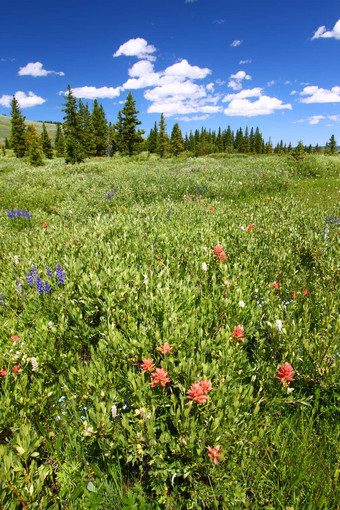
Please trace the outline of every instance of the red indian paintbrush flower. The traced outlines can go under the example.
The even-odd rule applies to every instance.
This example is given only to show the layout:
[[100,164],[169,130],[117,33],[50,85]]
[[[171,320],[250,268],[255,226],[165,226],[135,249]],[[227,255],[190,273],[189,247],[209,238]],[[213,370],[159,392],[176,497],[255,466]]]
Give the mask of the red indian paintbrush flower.
[[223,251],[222,245],[218,244],[219,245],[216,245],[214,249],[214,253],[217,255],[221,254]]
[[221,456],[221,453],[219,453],[220,447],[220,445],[217,445],[217,446],[213,448],[209,446],[207,448],[209,452],[208,455],[208,457],[213,459],[214,464],[217,465],[217,458]]
[[247,231],[249,232],[253,229],[254,225],[252,224],[251,224],[247,227]]
[[157,349],[164,354],[172,354],[172,351],[173,347],[167,342],[165,342],[162,346]]
[[13,372],[19,372],[20,367],[20,363],[19,365],[14,365],[13,368],[12,367]]
[[244,339],[244,329],[243,327],[239,325],[240,326],[235,327],[232,335],[235,339],[239,339],[243,342],[244,342],[243,337]]
[[293,292],[292,294],[292,298],[294,299],[297,298],[297,293]]
[[302,293],[306,295],[310,294],[308,290],[309,289],[305,289],[305,291],[304,289]]
[[19,339],[18,335],[15,335],[11,337],[10,340],[11,341],[13,342],[18,340]]
[[48,223],[46,222],[44,222],[43,225],[44,228],[48,227]]
[[5,369],[1,370],[0,371],[0,376],[1,376],[5,377],[7,374],[7,370]]
[[295,372],[292,367],[290,363],[286,362],[282,365],[280,365],[280,367],[277,371],[278,375],[274,376],[275,378],[279,379],[284,386],[285,387],[287,387],[287,382],[296,380],[292,378],[292,374],[296,373]]
[[151,378],[154,380],[150,383],[151,387],[154,387],[159,384],[163,387],[165,387],[165,384],[171,382],[169,378],[167,378],[168,373],[163,370],[165,369],[161,368],[156,368],[156,370],[152,375],[151,373]]
[[202,387],[200,383],[196,383],[192,385],[188,391],[188,395],[187,398],[193,400],[198,403],[201,404],[206,402],[209,397],[205,394],[204,393]]
[[219,258],[221,261],[225,261],[226,259],[226,255],[224,251],[223,251],[219,254]]
[[279,289],[280,287],[278,282],[271,282],[270,285],[271,286],[275,288],[275,289]]
[[211,381],[208,381],[204,379],[198,382],[198,383],[201,387],[204,394],[205,394],[213,390],[212,386],[211,385]]
[[144,373],[145,373],[149,371],[152,372],[155,366],[155,365],[149,357],[148,359],[143,359],[142,361],[144,362],[140,365],[140,369],[141,367]]

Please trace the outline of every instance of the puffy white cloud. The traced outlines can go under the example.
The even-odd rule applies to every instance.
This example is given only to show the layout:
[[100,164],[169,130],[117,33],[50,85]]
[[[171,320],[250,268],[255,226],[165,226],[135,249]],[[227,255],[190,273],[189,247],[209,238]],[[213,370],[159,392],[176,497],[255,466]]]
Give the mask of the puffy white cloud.
[[214,87],[215,89],[214,83],[210,83],[206,85],[206,89],[210,92],[214,92]]
[[129,69],[128,73],[130,77],[134,78],[138,77],[138,78],[143,76],[147,74],[151,74],[154,73],[154,65],[148,60],[141,60],[137,62]]
[[329,115],[328,118],[333,121],[340,121],[340,115]]
[[320,26],[315,32],[312,38],[313,41],[313,39],[324,38],[332,38],[339,39],[340,41],[340,18],[336,23],[331,31],[326,31],[326,27],[324,26]]
[[272,81],[267,82],[267,86],[270,87],[276,84],[276,81],[274,80],[270,80]]
[[222,102],[229,102],[235,99],[240,99],[254,97],[259,97],[262,95],[262,91],[263,89],[259,87],[251,89],[245,89],[235,94],[227,94],[222,100]]
[[166,68],[164,72],[165,76],[173,76],[177,78],[183,80],[187,78],[192,79],[204,79],[207,75],[211,74],[211,70],[207,68],[201,68],[197,66],[191,66],[185,58],[179,62],[167,68]]
[[320,88],[317,86],[306,86],[300,94],[302,96],[310,96],[299,100],[301,101],[299,102],[308,104],[315,103],[327,103],[340,102],[340,86],[334,86],[331,90]]
[[[72,93],[75,97],[83,99],[97,99],[95,98],[103,99],[110,98],[108,99],[114,98],[119,96],[122,89],[122,87],[115,87],[117,88],[109,87],[103,87],[97,88],[93,86],[85,86],[81,87],[72,88]],[[60,90],[59,95],[67,94],[68,93]]]
[[251,80],[251,76],[247,75],[245,71],[239,71],[235,74],[231,74],[229,79],[228,86],[234,90],[241,90],[242,88],[242,82],[244,79],[247,80]]
[[294,95],[298,93],[296,92],[298,91],[294,90],[290,92],[290,95]]
[[229,45],[232,47],[237,47],[241,45],[242,41],[243,40],[235,40]]
[[145,98],[150,101],[158,101],[164,98],[171,98],[175,101],[186,99],[188,98],[193,99],[201,98],[206,96],[206,92],[204,86],[200,86],[188,80],[184,82],[176,81],[156,87],[154,89],[146,91],[144,95]]
[[307,122],[311,125],[315,125],[319,123],[320,121],[321,120],[326,118],[325,116],[321,115],[313,115],[315,116],[311,116],[305,119],[301,119],[296,122],[299,123]]
[[[46,102],[46,100],[34,94],[33,92],[29,91],[27,96],[23,91],[18,91],[14,94],[20,108],[27,108],[35,106],[42,104]],[[0,105],[6,107],[10,108],[12,99],[13,96],[7,95],[3,95],[0,99]]]
[[137,38],[135,39],[131,39],[120,46],[117,51],[113,55],[113,57],[118,57],[123,55],[126,56],[134,56],[140,59],[156,60],[156,58],[151,54],[157,51],[154,45],[149,45],[145,39],[141,38]]
[[64,72],[59,72],[48,70],[43,69],[43,64],[39,62],[30,62],[25,66],[20,68],[17,75],[24,76],[43,77],[48,75],[53,74],[61,76],[64,76]]
[[228,116],[242,116],[251,117],[261,115],[266,115],[273,114],[277,110],[287,109],[291,110],[292,106],[289,104],[282,104],[282,101],[274,97],[265,96],[261,96],[255,101],[251,101],[245,98],[241,98],[233,99],[228,106],[224,111],[224,114]]

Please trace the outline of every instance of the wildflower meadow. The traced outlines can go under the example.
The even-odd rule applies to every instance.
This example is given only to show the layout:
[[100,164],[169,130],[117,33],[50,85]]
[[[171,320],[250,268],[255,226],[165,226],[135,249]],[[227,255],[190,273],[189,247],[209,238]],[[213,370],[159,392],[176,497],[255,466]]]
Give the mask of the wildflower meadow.
[[339,509],[340,407],[339,369],[340,365],[339,277],[340,159],[335,156],[310,156],[297,162],[287,156],[244,157],[240,156],[162,159],[140,155],[133,157],[95,158],[70,167],[61,157],[34,168],[8,154],[0,160],[0,508],[5,510],[28,509],[243,509]]

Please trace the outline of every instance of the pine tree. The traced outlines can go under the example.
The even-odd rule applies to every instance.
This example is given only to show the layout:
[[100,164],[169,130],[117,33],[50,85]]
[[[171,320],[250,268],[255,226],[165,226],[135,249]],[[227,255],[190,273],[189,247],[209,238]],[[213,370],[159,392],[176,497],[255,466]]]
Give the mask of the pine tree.
[[137,115],[140,112],[136,110],[132,94],[129,92],[127,96],[125,104],[118,118],[119,127],[120,131],[119,136],[119,142],[120,150],[130,156],[137,152],[138,152],[139,147],[143,141],[142,135],[145,131],[141,130],[136,130],[136,126],[140,125],[141,121],[138,120]]
[[107,154],[108,144],[108,128],[103,107],[102,105],[98,105],[98,101],[95,99],[93,104],[93,108],[91,116],[91,121],[93,126],[95,141],[96,151],[95,156],[103,156]]
[[10,145],[7,137],[5,137],[5,149],[9,149],[10,147]]
[[52,144],[47,132],[46,127],[44,122],[42,125],[42,132],[40,136],[40,141],[43,153],[48,159],[52,159],[53,157],[53,153]]
[[57,130],[54,144],[55,146],[56,153],[56,157],[64,157],[65,153],[65,140],[62,129],[60,123],[58,123],[57,126]]
[[112,157],[117,151],[118,150],[117,143],[116,135],[115,126],[110,123],[109,124],[108,130],[109,146],[109,157]]
[[31,138],[29,152],[29,161],[31,165],[37,167],[37,166],[41,166],[43,163],[43,159],[42,152],[40,148],[39,143],[36,138]]
[[11,104],[12,108],[11,113],[11,133],[10,144],[17,158],[21,158],[25,156],[26,148],[26,134],[25,117],[21,113],[18,103],[14,95]]
[[79,140],[72,135],[71,134],[66,138],[65,157],[65,162],[73,164],[82,162],[84,159],[84,154],[83,149]]
[[158,138],[158,131],[157,124],[155,121],[154,128],[150,130],[150,133],[148,139],[148,151],[151,153],[155,153],[157,152]]
[[336,154],[337,150],[336,147],[336,143],[334,134],[332,134],[326,146],[327,147],[330,154]]
[[268,139],[270,140],[266,143],[265,147],[265,151],[267,155],[269,155],[273,153],[273,146],[271,140],[271,138]]
[[68,92],[64,98],[66,102],[64,104],[65,108],[61,110],[65,112],[63,129],[64,129],[66,139],[65,146],[66,155],[65,159],[66,163],[74,163],[83,161],[84,157],[84,154],[82,146],[82,139],[83,135],[81,118],[78,111],[76,98],[73,96],[71,87],[68,84]]
[[223,140],[221,130],[221,129],[219,126],[218,134],[216,138],[216,142],[217,148],[219,153],[223,152]]
[[39,136],[35,127],[32,123],[27,128],[26,132],[25,143],[25,155],[28,156],[30,155],[30,150],[33,139],[36,143],[36,145],[41,151],[41,145],[40,141]]
[[262,154],[264,151],[264,142],[261,134],[258,127],[257,127],[255,131],[254,140],[254,147],[256,154]]
[[245,130],[244,140],[243,143],[243,152],[247,154],[251,153],[250,152],[250,140],[248,126],[247,126]]
[[183,139],[182,134],[180,130],[179,125],[178,123],[175,123],[172,130],[170,141],[171,152],[176,156],[180,155],[184,150]]
[[97,151],[95,129],[92,120],[88,105],[86,102],[83,112],[83,139],[82,143],[85,154],[89,157],[95,156]]
[[161,158],[162,158],[167,154],[169,147],[169,141],[168,136],[166,130],[166,125],[163,113],[162,112],[159,124],[158,145],[158,152]]
[[292,155],[296,161],[297,161],[303,158],[305,154],[305,148],[302,141],[300,140],[292,153]]

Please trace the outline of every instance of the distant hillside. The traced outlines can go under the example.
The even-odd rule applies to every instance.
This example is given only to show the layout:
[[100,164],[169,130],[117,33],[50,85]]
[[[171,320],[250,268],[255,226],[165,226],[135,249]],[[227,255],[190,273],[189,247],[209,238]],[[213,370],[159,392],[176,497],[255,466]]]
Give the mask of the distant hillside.
[[[11,116],[1,115],[0,113],[0,141],[4,141],[6,137],[9,139],[11,132]],[[45,124],[48,134],[54,143],[55,138],[57,129],[57,124],[45,122]],[[25,123],[27,126],[33,124],[36,128],[39,135],[42,130],[42,122],[26,120]]]

